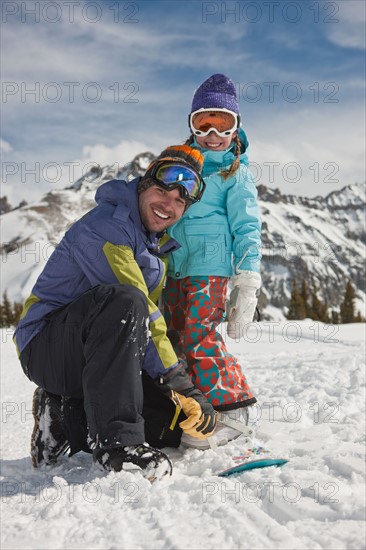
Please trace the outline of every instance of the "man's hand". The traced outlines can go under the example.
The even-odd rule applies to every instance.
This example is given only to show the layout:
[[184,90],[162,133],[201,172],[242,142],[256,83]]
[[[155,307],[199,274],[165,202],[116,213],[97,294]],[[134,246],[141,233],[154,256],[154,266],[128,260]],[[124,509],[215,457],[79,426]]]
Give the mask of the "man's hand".
[[159,388],[170,397],[177,404],[181,405],[183,411],[188,418],[181,422],[180,426],[185,433],[199,439],[207,439],[213,432],[216,426],[216,421],[215,410],[202,394],[192,383],[182,364],[168,372],[166,376],[160,378],[158,381]]
[[213,434],[216,426],[216,419],[215,412],[210,404],[206,401],[200,404],[199,399],[192,397],[186,397],[173,391],[172,394],[172,398],[175,403],[181,405],[183,411],[188,418],[179,424],[181,428],[185,433],[198,439],[204,440]]
[[242,337],[244,328],[248,323],[252,322],[257,304],[257,292],[260,288],[261,284],[261,278],[260,273],[248,271],[242,271],[240,274],[233,277],[233,289],[230,295],[230,303],[228,317],[227,333],[230,338],[238,340]]

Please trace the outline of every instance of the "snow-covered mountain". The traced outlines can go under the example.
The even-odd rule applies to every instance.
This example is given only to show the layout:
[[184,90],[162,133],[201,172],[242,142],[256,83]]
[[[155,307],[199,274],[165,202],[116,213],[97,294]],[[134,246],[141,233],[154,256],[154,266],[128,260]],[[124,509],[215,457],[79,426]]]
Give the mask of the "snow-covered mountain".
[[1,282],[2,292],[6,289],[11,300],[23,301],[29,294],[37,278],[58,242],[60,241],[66,229],[75,221],[96,205],[94,198],[97,188],[102,184],[114,178],[130,180],[146,171],[148,165],[155,157],[152,153],[146,152],[136,156],[132,162],[120,168],[116,162],[112,166],[94,167],[81,178],[68,188],[54,190],[47,193],[38,201],[13,210],[0,216],[1,226]]
[[357,290],[357,307],[364,316],[366,284],[365,276],[366,230],[365,219],[366,185],[356,183],[331,193],[325,197],[306,198],[290,195],[282,195],[278,189],[274,190],[261,185],[258,189],[262,211],[263,227],[262,235],[263,247],[262,275],[264,280],[262,296],[262,306],[270,305],[281,309],[288,304],[291,288],[290,281],[293,277],[299,282],[304,276],[309,283],[313,276],[322,299],[327,301],[329,306],[337,307],[347,280],[351,279]]
[[[291,277],[299,280],[313,276],[318,286],[320,297],[327,300],[329,306],[337,306],[344,290],[347,279],[351,278],[357,290],[357,307],[363,314],[366,301],[365,261],[366,243],[365,210],[365,184],[353,184],[323,197],[308,198],[281,194],[278,189],[273,190],[262,185],[258,187],[263,223],[263,252],[262,273],[264,282],[261,300],[261,306],[266,318],[279,319],[289,300]],[[1,216],[2,228],[2,291],[6,289],[11,300],[22,300],[28,296],[37,277],[66,228],[87,211],[95,206],[94,197],[97,187],[112,178],[129,179],[143,174],[154,155],[148,152],[136,156],[131,163],[120,168],[116,165],[94,168],[70,187],[46,193],[40,201],[17,208]]]

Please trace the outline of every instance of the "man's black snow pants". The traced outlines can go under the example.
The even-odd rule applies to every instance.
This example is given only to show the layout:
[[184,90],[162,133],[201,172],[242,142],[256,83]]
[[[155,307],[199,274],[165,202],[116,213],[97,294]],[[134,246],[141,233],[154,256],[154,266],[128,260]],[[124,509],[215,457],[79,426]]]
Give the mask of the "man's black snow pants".
[[131,445],[145,442],[144,421],[142,416],[143,404],[143,390],[141,374],[143,359],[148,339],[148,314],[147,301],[143,293],[132,285],[102,285],[93,288],[65,307],[54,312],[48,317],[46,326],[30,343],[21,354],[21,362],[30,379],[35,383],[51,393],[78,399],[83,399],[90,439],[97,440],[102,447]]

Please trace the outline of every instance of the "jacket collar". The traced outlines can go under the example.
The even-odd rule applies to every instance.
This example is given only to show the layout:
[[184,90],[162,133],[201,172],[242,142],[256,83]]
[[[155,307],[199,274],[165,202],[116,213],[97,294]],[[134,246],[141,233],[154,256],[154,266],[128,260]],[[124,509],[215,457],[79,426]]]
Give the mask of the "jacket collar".
[[[200,150],[204,157],[204,166],[202,175],[204,176],[210,174],[214,170],[220,169],[231,165],[235,159],[235,144],[231,144],[228,148],[222,151],[214,151],[203,148],[196,142],[196,138],[194,136],[193,146]],[[248,150],[249,144],[246,134],[241,127],[238,132],[239,138],[242,144],[241,148],[240,163],[249,166]]]
[[139,211],[138,196],[138,185],[141,178],[137,177],[129,182],[114,179],[100,186],[97,190],[95,197],[97,204],[109,203],[122,208],[123,217],[127,219],[129,217],[131,218],[135,227],[143,234],[145,244],[149,251],[155,255],[163,255],[181,247],[173,238],[165,239],[165,235],[155,233],[148,231],[142,223]]

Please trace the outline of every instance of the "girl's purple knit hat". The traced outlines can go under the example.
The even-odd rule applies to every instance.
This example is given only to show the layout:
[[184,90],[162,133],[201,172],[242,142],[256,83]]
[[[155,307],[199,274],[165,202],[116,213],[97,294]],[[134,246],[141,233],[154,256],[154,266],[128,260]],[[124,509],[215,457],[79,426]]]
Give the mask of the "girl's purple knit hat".
[[203,108],[207,109],[224,108],[240,115],[235,86],[232,80],[223,74],[214,74],[201,84],[194,94],[192,104],[191,113]]

